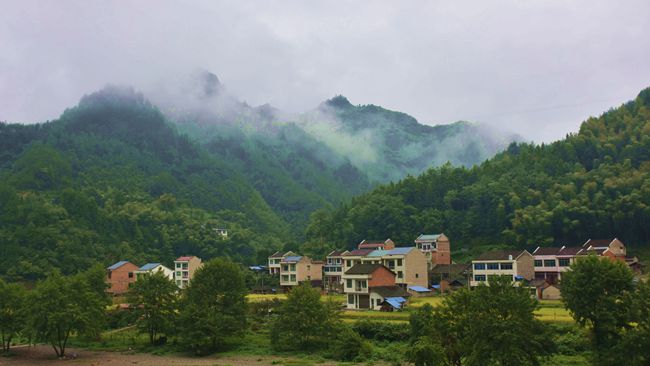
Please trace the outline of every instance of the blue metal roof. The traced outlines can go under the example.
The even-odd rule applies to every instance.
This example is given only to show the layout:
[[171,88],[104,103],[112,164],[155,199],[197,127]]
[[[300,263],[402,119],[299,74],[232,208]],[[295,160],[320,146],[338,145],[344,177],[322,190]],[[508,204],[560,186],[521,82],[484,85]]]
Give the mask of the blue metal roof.
[[406,302],[406,299],[402,297],[388,297],[390,298],[386,298],[385,301],[386,302],[394,308],[397,309],[401,309],[403,303]]
[[440,289],[441,286],[439,284],[437,285],[432,285],[432,288],[436,289]]
[[523,276],[517,275],[516,277],[515,275],[515,280],[523,280],[524,278]]
[[403,255],[407,254],[412,250],[417,249],[414,247],[400,247],[388,251],[386,254],[387,255]]
[[301,260],[302,256],[287,256],[281,261],[284,262],[297,262]]
[[380,257],[389,253],[388,252],[387,250],[375,250],[366,255],[368,256],[366,257]]
[[117,269],[127,263],[129,262],[127,261],[120,261],[112,265],[107,268],[109,270],[113,270]]
[[431,290],[427,288],[420,286],[409,286],[408,289],[409,289],[416,292],[430,292]]
[[422,234],[415,240],[423,240],[421,241],[428,240],[436,240],[443,234]]
[[257,271],[261,271],[265,269],[265,267],[263,266],[249,266],[249,269],[252,270]]
[[148,263],[137,269],[140,271],[148,271],[153,269],[159,266],[161,264],[159,263]]

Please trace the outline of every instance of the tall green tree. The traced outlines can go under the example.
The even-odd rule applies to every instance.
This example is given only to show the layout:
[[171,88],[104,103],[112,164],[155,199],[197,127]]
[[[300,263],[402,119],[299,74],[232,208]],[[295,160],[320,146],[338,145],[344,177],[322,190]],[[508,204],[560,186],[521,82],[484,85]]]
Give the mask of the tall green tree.
[[246,316],[247,312],[246,289],[244,277],[240,266],[228,260],[217,258],[206,263],[197,271],[185,292],[179,319],[179,330],[181,342],[198,354],[214,351],[233,343],[240,342],[247,327]]
[[51,345],[58,357],[63,357],[71,335],[97,336],[103,327],[105,319],[106,298],[103,291],[99,292],[92,280],[92,274],[84,273],[65,277],[57,273],[55,273],[46,279],[38,283],[33,291],[29,293],[26,313],[26,329],[33,340],[47,343]]
[[24,311],[26,291],[23,286],[16,284],[10,284],[0,279],[0,340],[2,344],[2,349],[4,353],[9,352],[13,339],[22,329],[24,325]]
[[629,298],[634,288],[633,275],[629,268],[622,262],[609,260],[601,257],[591,256],[573,263],[568,271],[563,274],[561,292],[565,307],[569,310],[576,321],[582,326],[588,326],[592,334],[592,345],[596,364],[608,364],[615,355],[612,351],[613,347],[619,342],[621,333],[625,328],[629,328],[632,303]]
[[178,309],[178,287],[160,271],[159,271],[149,275],[140,276],[131,288],[127,294],[127,300],[132,306],[137,317],[136,324],[141,332],[148,334],[150,343],[153,344],[157,341],[161,334],[169,334],[174,328],[176,318]]
[[616,350],[615,355],[619,364],[624,364],[632,366],[645,366],[650,364],[650,282],[640,282],[637,287],[633,295],[628,299],[632,304],[632,308],[631,317],[634,323],[632,327],[625,329],[622,334],[620,343]]
[[335,330],[340,318],[335,304],[330,301],[326,302],[321,301],[320,290],[311,287],[308,283],[303,283],[295,288],[288,294],[287,299],[280,308],[278,316],[271,325],[271,342],[274,348],[283,350],[302,349],[311,349],[324,343]]

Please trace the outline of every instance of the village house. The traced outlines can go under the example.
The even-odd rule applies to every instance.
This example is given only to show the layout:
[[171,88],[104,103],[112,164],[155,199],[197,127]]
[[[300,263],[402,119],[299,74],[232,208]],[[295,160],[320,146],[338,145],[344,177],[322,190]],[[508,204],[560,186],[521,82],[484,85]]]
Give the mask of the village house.
[[135,271],[136,279],[137,280],[143,277],[154,273],[161,272],[172,282],[174,278],[174,272],[160,263],[147,263]]
[[561,247],[538,247],[533,252],[534,262],[535,278],[545,280],[550,284],[554,284],[561,280],[562,273],[568,270],[570,265],[574,263],[579,256],[583,256],[587,254],[586,250],[580,247],[569,247],[563,246]]
[[120,261],[108,267],[107,268],[107,275],[106,282],[108,286],[106,291],[110,294],[115,295],[120,295],[126,293],[130,287],[136,280],[135,272],[138,270],[138,266],[128,261]]
[[280,286],[284,291],[288,291],[293,287],[297,286],[301,283],[308,282],[315,287],[320,287],[322,283],[323,265],[323,261],[314,261],[310,258],[306,256],[286,256],[281,259],[280,264]]
[[605,256],[615,260],[625,261],[626,255],[626,247],[619,239],[615,238],[613,239],[588,239],[582,246],[583,250],[584,248],[588,254],[595,254],[599,256]]
[[472,269],[473,275],[470,281],[470,286],[477,286],[480,284],[488,284],[491,276],[509,276],[515,281],[531,280],[535,277],[534,266],[534,258],[527,250],[499,250],[484,253],[475,260],[472,261]]
[[343,269],[344,273],[357,264],[381,264],[393,271],[396,275],[395,283],[405,289],[408,286],[417,286],[428,287],[428,281],[427,260],[425,254],[421,252],[415,247],[400,247],[387,250],[381,249],[374,250],[370,249],[357,249],[349,252],[343,255],[344,262]]
[[344,260],[343,256],[349,252],[347,251],[332,251],[327,256],[323,268],[323,287],[326,292],[340,293],[343,292],[343,283],[342,279],[343,271],[343,264]]
[[194,274],[202,265],[201,259],[195,256],[181,256],[174,261],[174,278],[177,286],[182,289],[186,288],[190,282],[194,275]]
[[441,292],[445,292],[468,286],[468,280],[472,273],[471,268],[471,264],[451,263],[453,264],[436,264],[429,272],[429,278],[431,287]]
[[346,305],[348,309],[364,309],[381,310],[388,298],[396,305],[387,304],[393,307],[401,308],[405,301],[410,295],[403,289],[395,284],[395,280],[396,274],[385,266],[381,264],[371,263],[364,263],[355,265],[343,274],[344,288],[344,292],[346,295]]
[[435,265],[442,264],[451,264],[450,240],[442,233],[440,234],[421,234],[415,241],[416,247],[427,256],[427,270],[431,270]]
[[383,241],[379,240],[363,240],[359,243],[358,248],[359,249],[387,250],[393,249],[395,248],[395,244],[390,238]]
[[283,253],[277,251],[268,257],[268,264],[267,266],[269,274],[274,275],[279,275],[281,266],[280,265],[281,260],[285,257],[291,256],[295,256],[296,254],[290,251]]
[[362,261],[366,256],[375,251],[372,249],[356,249],[346,253],[342,255],[343,263],[343,273],[344,273],[355,265],[362,263]]

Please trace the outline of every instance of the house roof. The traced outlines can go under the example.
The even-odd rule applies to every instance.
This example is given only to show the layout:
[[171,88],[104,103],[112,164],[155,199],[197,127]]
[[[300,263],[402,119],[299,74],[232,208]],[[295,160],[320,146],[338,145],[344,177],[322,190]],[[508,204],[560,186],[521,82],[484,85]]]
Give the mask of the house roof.
[[372,249],[356,249],[342,255],[345,256],[365,256],[372,252],[374,250]]
[[195,256],[180,256],[182,257],[178,257],[175,261],[179,262],[184,261],[188,261],[192,259],[193,258],[195,258]]
[[471,268],[471,264],[453,263],[455,264],[437,264],[432,267],[430,273],[435,275],[446,274],[459,274],[464,272]]
[[588,239],[583,245],[583,247],[587,247],[591,246],[598,247],[602,247],[609,246],[614,239]]
[[148,263],[137,269],[140,271],[148,271],[153,269],[161,265],[160,263]]
[[560,253],[562,251],[563,247],[537,247],[533,253],[531,254],[536,255],[556,255]]
[[528,282],[528,286],[537,288],[540,287],[545,287],[549,284],[548,283],[545,279],[533,279]]
[[360,243],[358,246],[359,249],[368,249],[381,248],[385,246],[385,244],[383,243]]
[[270,255],[269,258],[278,258],[282,257],[282,253],[281,253],[278,251],[276,251],[276,252]]
[[406,302],[406,299],[402,297],[387,297],[389,298],[385,298],[385,303],[387,303],[391,306],[396,309],[400,309],[402,306],[402,304]]
[[411,251],[417,249],[414,247],[398,247],[400,248],[395,248],[390,250],[385,254],[387,255],[403,255],[407,254]]
[[480,255],[476,260],[510,260],[511,255],[513,260],[517,258],[526,251],[522,250],[498,250],[494,251],[486,252]]
[[297,262],[299,261],[304,257],[300,256],[286,256],[288,257],[284,257],[281,262]]
[[409,286],[408,289],[419,293],[424,293],[431,292],[431,290],[425,287],[419,286]]
[[338,257],[344,254],[347,251],[335,250],[331,252],[326,256],[329,257]]
[[388,254],[389,251],[387,250],[379,250],[379,249],[371,252],[366,256],[371,257],[380,257],[384,255]]
[[379,286],[375,287],[370,287],[369,290],[370,292],[374,292],[378,294],[383,298],[394,297],[407,297],[412,296],[406,291],[398,286]]
[[418,241],[435,241],[443,234],[422,234],[415,240]]
[[392,273],[392,271],[381,264],[377,264],[361,263],[362,264],[357,264],[352,267],[345,272],[346,275],[364,275],[373,273],[378,269],[383,267]]
[[584,249],[581,247],[564,247],[560,253],[559,252],[558,256],[571,256],[580,254],[584,254],[582,253]]
[[602,255],[605,251],[609,250],[609,247],[589,247],[588,249],[587,247],[587,252],[591,252],[592,253],[594,252],[598,254],[598,255]]
[[109,270],[115,270],[124,265],[130,262],[128,261],[120,261],[106,268]]

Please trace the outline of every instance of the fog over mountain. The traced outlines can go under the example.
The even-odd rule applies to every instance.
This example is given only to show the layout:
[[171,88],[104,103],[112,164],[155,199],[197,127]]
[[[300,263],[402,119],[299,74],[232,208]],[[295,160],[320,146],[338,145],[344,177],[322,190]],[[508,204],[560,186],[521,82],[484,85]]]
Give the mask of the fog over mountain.
[[326,2],[274,1],[266,2],[212,1],[179,2],[169,1],[107,2],[51,1],[1,1],[0,24],[0,121],[28,123],[54,119],[83,95],[110,83],[131,85],[143,91],[154,89],[158,81],[172,78],[198,67],[214,72],[235,96],[253,106],[269,104],[280,110],[299,114],[340,93],[354,104],[373,104],[412,114],[421,124],[434,125],[462,120],[489,124],[538,142],[558,139],[577,128],[589,116],[616,106],[647,85],[650,75],[650,47],[645,47],[650,29],[650,3],[642,0],[627,1],[624,6],[614,2],[575,1],[568,3],[503,0],[492,2],[444,2],[410,3],[383,1],[369,3],[349,1]]

